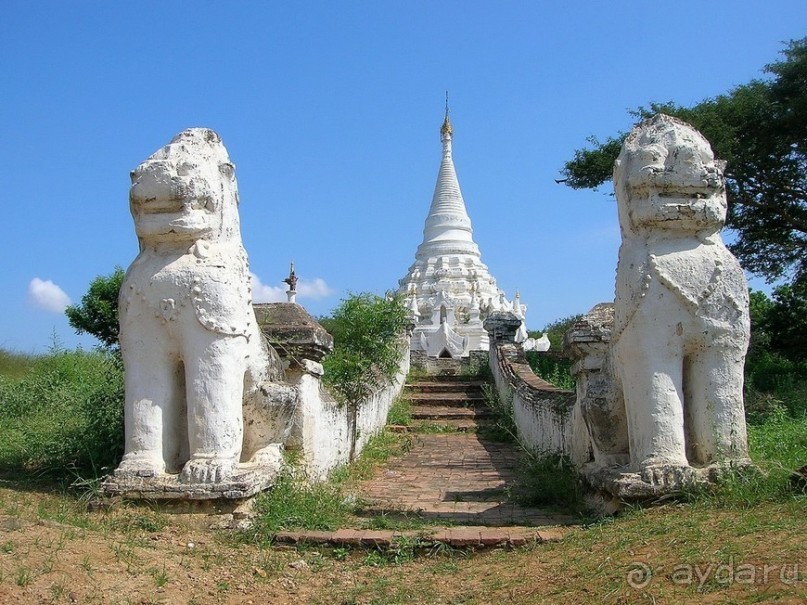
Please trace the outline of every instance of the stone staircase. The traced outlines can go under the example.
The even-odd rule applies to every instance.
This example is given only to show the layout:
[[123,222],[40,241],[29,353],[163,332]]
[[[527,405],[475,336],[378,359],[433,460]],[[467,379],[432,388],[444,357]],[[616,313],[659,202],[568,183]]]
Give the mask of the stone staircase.
[[405,393],[411,404],[412,421],[410,426],[414,429],[432,425],[465,432],[489,421],[493,414],[487,405],[483,389],[484,381],[464,376],[440,375],[416,379],[406,384]]

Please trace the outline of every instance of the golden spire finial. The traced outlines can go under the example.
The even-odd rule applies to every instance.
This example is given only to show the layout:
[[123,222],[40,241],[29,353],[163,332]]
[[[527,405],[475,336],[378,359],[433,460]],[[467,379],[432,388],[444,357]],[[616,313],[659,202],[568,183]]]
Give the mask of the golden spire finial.
[[441,128],[441,135],[445,136],[446,134],[451,135],[453,134],[453,130],[450,122],[449,115],[449,106],[448,91],[446,91],[446,99],[445,118],[443,124]]

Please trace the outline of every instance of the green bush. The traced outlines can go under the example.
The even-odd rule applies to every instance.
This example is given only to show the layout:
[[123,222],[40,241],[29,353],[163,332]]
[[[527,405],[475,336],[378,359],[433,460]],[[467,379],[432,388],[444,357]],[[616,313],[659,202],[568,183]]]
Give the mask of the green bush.
[[57,350],[35,360],[29,370],[19,377],[0,376],[0,471],[11,472],[20,470],[64,473],[68,468],[81,473],[98,471],[103,467],[115,464],[121,456],[123,447],[123,372],[119,358],[113,354],[101,351],[86,352]]
[[364,293],[352,295],[342,301],[330,317],[321,318],[320,322],[334,338],[334,352],[323,360],[325,383],[329,385],[342,403],[356,404],[369,396],[377,385],[394,377],[398,371],[401,357],[401,339],[409,322],[408,313],[399,297],[383,298],[372,294]]
[[65,311],[68,321],[78,334],[85,333],[91,334],[100,340],[104,346],[114,350],[118,347],[119,323],[118,296],[125,274],[122,268],[116,267],[111,275],[105,276],[98,276],[91,282],[88,290],[82,298],[79,304],[68,306]]
[[571,373],[571,369],[572,361],[555,352],[550,351],[546,352],[529,351],[524,354],[532,370],[535,374],[558,388],[567,389],[575,389],[575,380]]
[[572,361],[562,355],[564,334],[583,316],[578,314],[568,316],[549,323],[541,331],[529,331],[529,336],[538,339],[542,334],[546,334],[550,342],[550,350],[546,352],[528,351],[525,356],[532,370],[535,374],[559,388],[568,389],[575,389],[575,381],[570,372]]

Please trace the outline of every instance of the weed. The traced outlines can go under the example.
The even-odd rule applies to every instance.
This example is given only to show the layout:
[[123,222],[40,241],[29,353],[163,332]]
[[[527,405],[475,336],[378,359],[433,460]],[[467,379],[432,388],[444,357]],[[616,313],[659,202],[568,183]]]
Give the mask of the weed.
[[555,454],[526,451],[526,462],[520,470],[517,484],[512,493],[516,501],[523,505],[530,506],[545,506],[582,512],[583,506],[583,490],[574,466],[565,456]]
[[60,600],[65,593],[66,589],[63,583],[55,583],[50,586],[50,592],[53,600]]
[[259,515],[255,527],[256,533],[266,537],[280,530],[299,529],[332,530],[337,528],[345,521],[352,510],[350,505],[346,504],[339,485],[327,482],[308,485],[287,473],[278,478],[271,491],[257,499],[255,507]]
[[166,522],[164,519],[151,515],[139,515],[134,518],[132,522],[132,526],[138,529],[151,533],[159,532],[166,526]]
[[528,351],[525,354],[530,367],[535,374],[556,387],[563,389],[574,389],[576,384],[571,372],[572,361],[554,352],[546,352]]
[[352,481],[362,480],[370,477],[377,466],[386,463],[390,457],[408,452],[413,444],[412,436],[396,434],[386,431],[381,431],[368,442],[362,451],[361,456],[350,465],[345,467],[336,473],[334,478]]
[[161,570],[154,568],[150,569],[151,574],[155,581],[156,587],[160,588],[164,587],[169,581],[169,577],[166,572],[165,565],[164,563]]
[[412,416],[412,407],[410,401],[405,397],[399,395],[392,404],[388,413],[387,424],[402,426],[408,426],[411,424]]
[[387,548],[379,548],[370,552],[365,559],[365,564],[376,567],[391,565],[399,565],[411,562],[415,559],[416,554],[416,550],[422,546],[420,538],[404,536],[399,536]]
[[53,569],[55,563],[56,557],[55,553],[51,553],[43,562],[42,567],[44,573],[50,573]]
[[350,553],[349,547],[333,547],[331,554],[335,560],[340,561],[346,560]]
[[26,567],[20,567],[17,572],[15,579],[16,584],[21,587],[24,587],[29,585],[33,579],[31,570]]
[[501,396],[492,383],[485,383],[483,387],[483,393],[487,406],[494,412],[490,423],[480,426],[478,430],[479,434],[490,440],[502,442],[517,442],[517,430],[513,414],[513,394],[509,390],[505,396]]
[[1,544],[0,545],[0,551],[4,554],[10,554],[10,553],[14,552],[15,547],[14,542],[10,541],[8,541]]

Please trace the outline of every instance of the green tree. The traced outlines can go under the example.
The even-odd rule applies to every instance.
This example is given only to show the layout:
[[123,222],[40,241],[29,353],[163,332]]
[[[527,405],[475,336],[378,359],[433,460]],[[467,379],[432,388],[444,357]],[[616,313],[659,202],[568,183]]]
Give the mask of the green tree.
[[[693,125],[709,140],[717,157],[727,161],[725,172],[728,204],[727,226],[737,232],[737,240],[730,246],[745,268],[771,281],[791,274],[795,279],[807,280],[807,118],[807,38],[789,42],[782,52],[784,59],[764,67],[771,77],[739,86],[726,94],[705,100],[691,107],[685,107],[672,103],[652,103],[630,113],[642,119],[658,113],[673,115]],[[574,188],[597,188],[612,178],[613,163],[627,133],[622,132],[603,141],[591,137],[588,141],[591,147],[577,150],[573,158],[564,165],[565,183]]]
[[807,361],[807,281],[802,280],[775,288],[773,292],[773,304],[766,317],[765,327],[769,337],[771,350],[794,362],[802,362]]
[[344,403],[355,404],[368,396],[381,379],[391,379],[398,371],[401,355],[401,338],[410,322],[407,310],[399,297],[385,298],[366,293],[352,295],[341,301],[330,317],[320,319],[321,324],[334,336],[334,352],[323,360],[325,371],[324,378]]
[[68,306],[65,312],[71,325],[79,334],[86,333],[93,335],[101,341],[106,348],[116,349],[118,345],[119,326],[118,311],[118,296],[125,273],[122,268],[116,267],[113,273],[109,275],[96,277],[90,284],[88,291],[82,298],[79,304]]

